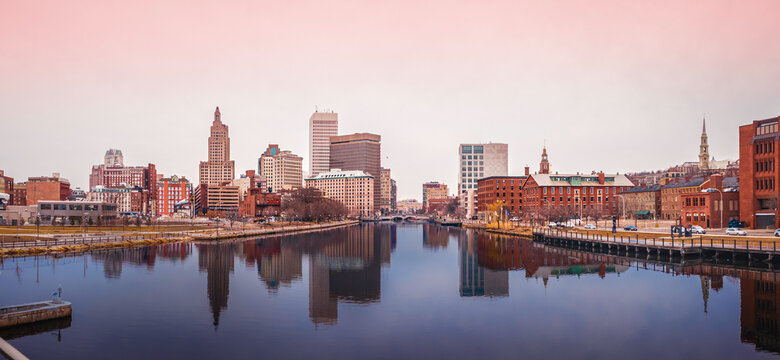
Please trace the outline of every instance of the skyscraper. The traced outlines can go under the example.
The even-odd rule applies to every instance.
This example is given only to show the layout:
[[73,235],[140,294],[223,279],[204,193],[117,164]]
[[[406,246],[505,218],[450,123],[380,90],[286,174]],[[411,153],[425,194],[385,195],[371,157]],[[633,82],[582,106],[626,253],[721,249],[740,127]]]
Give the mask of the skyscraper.
[[210,129],[210,135],[208,141],[208,161],[204,161],[200,162],[199,171],[199,183],[204,184],[217,185],[224,182],[232,181],[235,175],[235,166],[234,161],[230,160],[230,141],[228,131],[228,126],[223,124],[221,120],[221,114],[219,108],[217,107],[214,114],[214,119]]
[[380,202],[381,176],[380,172],[381,164],[381,135],[366,133],[356,133],[356,134],[336,136],[330,137],[330,168],[334,169],[349,170],[360,170],[374,177],[374,212],[378,211]]
[[330,137],[338,135],[338,114],[334,112],[321,112],[315,111],[311,116],[309,120],[309,162],[310,160],[309,176],[314,177],[321,172],[327,172],[330,168]]
[[476,215],[477,205],[476,193],[478,188],[478,180],[482,178],[493,176],[508,176],[508,145],[500,143],[488,143],[486,144],[461,144],[459,147],[459,170],[458,186],[460,201],[466,212],[467,218]]

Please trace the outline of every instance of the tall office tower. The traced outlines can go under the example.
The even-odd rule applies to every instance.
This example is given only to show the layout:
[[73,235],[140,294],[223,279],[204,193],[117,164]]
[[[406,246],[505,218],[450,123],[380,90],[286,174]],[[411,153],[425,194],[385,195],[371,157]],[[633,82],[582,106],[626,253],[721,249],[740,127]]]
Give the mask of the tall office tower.
[[486,144],[461,144],[459,147],[459,171],[458,186],[460,202],[469,218],[476,216],[477,206],[477,200],[476,196],[478,187],[478,180],[482,178],[493,176],[508,176],[508,145],[501,143],[488,143]]
[[380,202],[379,207],[381,212],[386,213],[392,210],[391,203],[391,194],[392,190],[391,179],[391,170],[384,168],[380,168]]
[[214,115],[214,119],[210,129],[210,135],[208,139],[208,161],[204,161],[200,162],[199,171],[199,183],[204,184],[217,185],[221,183],[232,181],[235,176],[235,165],[234,161],[230,160],[230,141],[228,131],[228,126],[222,123],[220,111],[217,106]]
[[357,133],[349,135],[334,136],[330,138],[330,169],[353,170],[360,170],[374,177],[374,212],[379,211],[381,182],[380,183],[381,153],[381,136],[368,133]]
[[330,170],[330,137],[338,135],[338,114],[334,112],[320,112],[316,111],[311,116],[309,120],[309,159],[310,163],[309,174],[310,177],[315,177],[321,172],[326,172]]
[[259,160],[259,173],[266,178],[268,192],[277,193],[282,190],[290,190],[299,188],[303,186],[302,161],[304,160],[290,151],[280,151],[279,146],[275,144],[269,144],[268,148],[261,156]]

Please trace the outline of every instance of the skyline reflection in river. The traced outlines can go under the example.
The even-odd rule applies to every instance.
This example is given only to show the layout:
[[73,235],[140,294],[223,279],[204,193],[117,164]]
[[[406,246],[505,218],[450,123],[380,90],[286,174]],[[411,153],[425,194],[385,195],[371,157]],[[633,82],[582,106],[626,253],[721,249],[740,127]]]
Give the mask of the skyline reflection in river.
[[780,351],[777,280],[775,271],[699,264],[682,266],[660,261],[644,261],[545,246],[526,240],[428,224],[373,224],[320,232],[220,243],[179,244],[98,251],[81,255],[3,259],[0,265],[0,304],[7,305],[39,300],[62,282],[66,299],[74,303],[73,321],[50,326],[3,331],[30,358],[54,357],[43,349],[53,347],[58,358],[77,358],[100,353],[118,353],[120,358],[155,357],[177,358],[252,357],[253,353],[279,357],[466,358],[478,356],[548,358],[592,357],[675,358],[752,358],[769,356]]

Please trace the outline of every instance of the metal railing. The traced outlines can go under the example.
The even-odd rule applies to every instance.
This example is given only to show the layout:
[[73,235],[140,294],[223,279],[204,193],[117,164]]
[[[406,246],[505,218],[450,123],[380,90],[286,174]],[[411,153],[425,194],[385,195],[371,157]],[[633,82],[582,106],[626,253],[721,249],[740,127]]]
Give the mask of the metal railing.
[[771,240],[728,238],[717,238],[700,236],[694,237],[651,237],[621,233],[585,232],[574,230],[564,230],[551,228],[535,227],[532,234],[569,240],[579,240],[602,243],[632,245],[640,245],[667,248],[699,248],[707,250],[711,249],[716,250],[720,249],[727,250],[757,250],[761,252],[778,252],[777,241]]
[[24,241],[0,242],[0,248],[8,248],[51,247],[71,245],[81,245],[105,243],[115,243],[125,241],[132,241],[163,238],[166,239],[187,236],[189,233],[181,232],[165,232],[161,233],[150,233],[131,235],[85,235],[80,236],[76,235],[49,239],[34,240]]

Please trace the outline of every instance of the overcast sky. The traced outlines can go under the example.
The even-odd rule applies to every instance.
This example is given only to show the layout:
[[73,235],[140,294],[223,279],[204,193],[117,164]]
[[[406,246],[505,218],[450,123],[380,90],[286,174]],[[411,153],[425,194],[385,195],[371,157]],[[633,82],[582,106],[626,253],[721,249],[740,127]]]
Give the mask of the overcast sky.
[[383,166],[391,168],[398,185],[398,199],[421,198],[421,183],[440,180],[455,188],[458,168],[457,147],[460,142],[508,142],[510,174],[521,175],[526,164],[536,171],[545,138],[553,172],[622,172],[662,168],[697,159],[702,116],[706,113],[711,154],[718,159],[738,159],[738,125],[780,115],[780,1],[296,1],[55,1],[3,0],[0,27],[0,112],[2,140],[0,168],[18,181],[58,171],[78,187],[87,188],[90,165],[101,163],[107,148],[121,148],[127,165],[156,164],[159,172],[197,180],[198,162],[207,158],[207,137],[215,106],[219,106],[229,130],[237,174],[257,167],[257,158],[270,142],[303,156],[308,170],[308,118],[317,106],[339,112],[340,133],[371,132],[382,135]]

